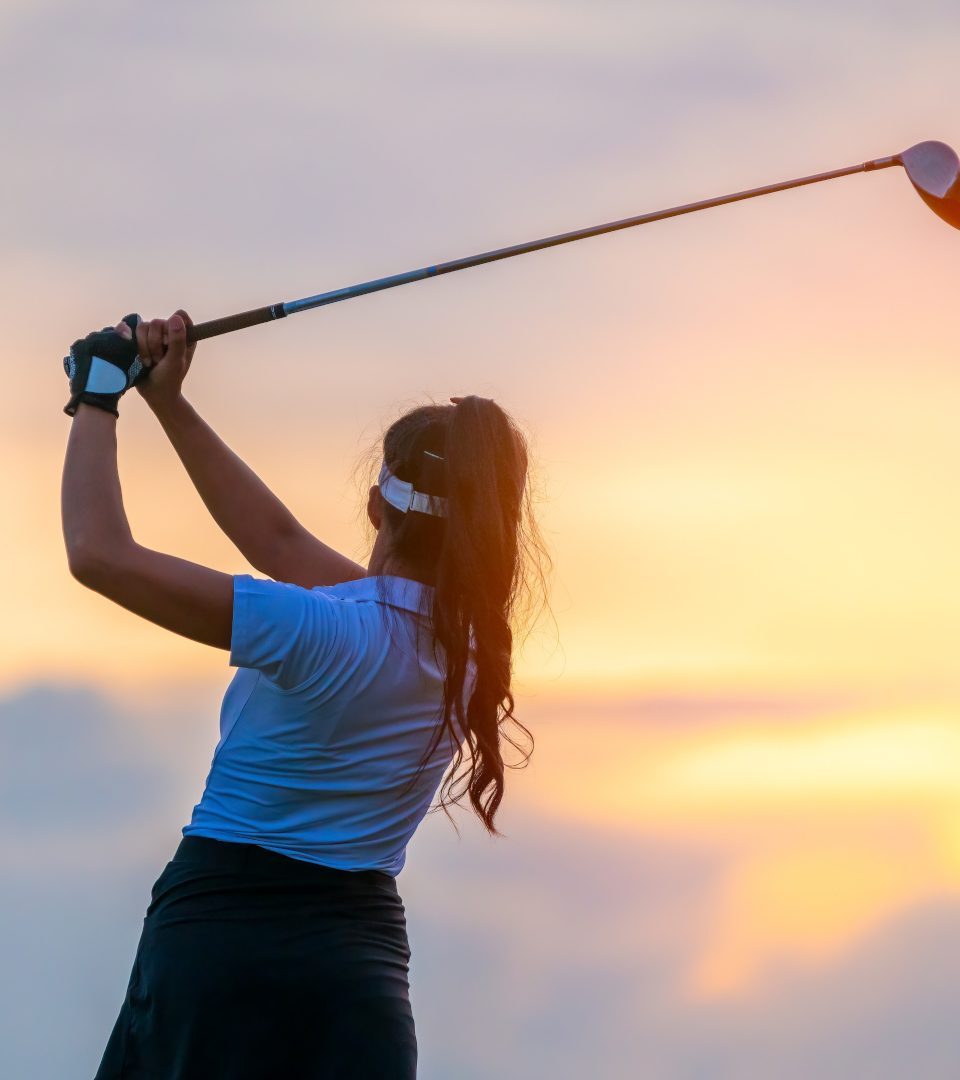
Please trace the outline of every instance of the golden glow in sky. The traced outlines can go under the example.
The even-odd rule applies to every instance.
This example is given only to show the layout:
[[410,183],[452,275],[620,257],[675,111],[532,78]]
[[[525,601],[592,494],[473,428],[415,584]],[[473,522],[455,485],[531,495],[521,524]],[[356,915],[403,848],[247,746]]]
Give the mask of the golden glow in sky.
[[960,894],[960,726],[949,712],[930,708],[841,710],[784,718],[774,706],[753,721],[729,720],[702,726],[681,715],[658,723],[655,704],[608,725],[584,703],[582,719],[551,722],[548,708],[539,727],[538,766],[517,785],[533,806],[562,823],[578,821],[689,850],[713,852],[723,867],[710,900],[712,913],[693,968],[679,976],[684,992],[697,999],[757,992],[785,966],[819,967],[928,896]]
[[[575,822],[717,860],[702,940],[676,985],[686,1002],[730,1002],[803,968],[827,968],[909,909],[960,890],[960,505],[956,288],[960,237],[925,209],[900,170],[890,169],[697,214],[378,294],[201,344],[186,389],[197,409],[319,537],[360,562],[369,554],[352,466],[400,410],[473,392],[497,399],[532,436],[540,522],[556,568],[546,617],[515,662],[518,716],[528,707],[539,746],[528,773],[508,775],[514,797],[563,828]],[[115,10],[109,27],[67,5],[14,3],[0,13],[8,97],[30,102],[5,118],[0,426],[0,564],[5,568],[0,636],[0,690],[39,680],[89,683],[111,697],[160,703],[227,685],[227,655],[174,637],[86,592],[66,572],[57,489],[69,425],[61,358],[73,339],[137,309],[147,318],[185,307],[199,321],[553,233],[888,155],[927,138],[960,145],[956,106],[957,14],[949,4],[709,4],[292,5],[159,5]],[[215,527],[141,400],[121,401],[120,464],[126,509],[138,542],[238,574],[251,570]],[[137,137],[129,153],[90,151]],[[85,82],[73,82],[76,55],[84,55]]]

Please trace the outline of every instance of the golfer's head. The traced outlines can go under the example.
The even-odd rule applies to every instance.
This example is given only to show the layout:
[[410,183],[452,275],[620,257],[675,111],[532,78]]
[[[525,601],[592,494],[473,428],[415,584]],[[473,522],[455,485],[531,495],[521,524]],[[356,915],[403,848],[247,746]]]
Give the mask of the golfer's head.
[[392,561],[403,566],[409,575],[433,584],[439,575],[464,590],[482,581],[489,594],[506,599],[514,582],[521,548],[528,461],[527,440],[509,415],[492,399],[473,395],[456,399],[457,404],[426,404],[409,410],[390,425],[382,440],[382,459],[391,474],[420,493],[437,497],[438,514],[396,507],[375,483],[369,490],[367,513]]
[[[546,577],[552,565],[531,509],[528,442],[512,418],[493,400],[474,395],[453,399],[456,404],[427,404],[410,409],[391,424],[373,449],[380,479],[368,490],[367,513],[377,532],[378,572],[412,578],[434,587],[428,610],[419,613],[430,618],[436,657],[444,666],[443,723],[458,745],[461,732],[469,729],[472,748],[467,778],[459,774],[463,749],[459,746],[446,782],[454,788],[466,780],[471,803],[489,832],[499,836],[493,821],[504,791],[504,773],[505,765],[500,749],[501,728],[508,719],[529,735],[513,714],[512,655],[517,635],[532,628],[546,598]],[[441,788],[440,805],[445,807],[446,788]],[[459,717],[460,734],[454,730],[453,717]],[[508,736],[514,748],[523,746]],[[466,793],[459,789],[454,803]]]

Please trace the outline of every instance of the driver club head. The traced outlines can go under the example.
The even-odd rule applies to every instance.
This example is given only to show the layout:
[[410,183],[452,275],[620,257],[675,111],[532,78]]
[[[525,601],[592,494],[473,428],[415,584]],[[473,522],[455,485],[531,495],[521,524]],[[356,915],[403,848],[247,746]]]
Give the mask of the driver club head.
[[956,228],[960,228],[960,161],[957,154],[950,146],[938,141],[926,141],[913,146],[899,155],[899,160],[916,190],[927,205],[941,218]]

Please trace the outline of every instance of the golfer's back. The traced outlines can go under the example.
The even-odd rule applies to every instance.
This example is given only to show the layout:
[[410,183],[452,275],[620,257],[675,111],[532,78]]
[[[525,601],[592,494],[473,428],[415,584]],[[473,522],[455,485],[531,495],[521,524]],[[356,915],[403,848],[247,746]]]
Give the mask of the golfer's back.
[[[444,671],[435,659],[429,621],[418,615],[422,601],[429,604],[433,589],[409,578],[370,576],[314,590],[238,574],[234,579],[234,607],[230,664],[239,668],[223,699],[219,738],[202,797],[183,833],[257,845],[296,858],[346,870],[380,869],[396,876],[404,865],[407,844],[426,813],[456,749],[445,731],[414,785],[410,785],[441,721]],[[471,662],[463,699],[468,702],[475,672]]]

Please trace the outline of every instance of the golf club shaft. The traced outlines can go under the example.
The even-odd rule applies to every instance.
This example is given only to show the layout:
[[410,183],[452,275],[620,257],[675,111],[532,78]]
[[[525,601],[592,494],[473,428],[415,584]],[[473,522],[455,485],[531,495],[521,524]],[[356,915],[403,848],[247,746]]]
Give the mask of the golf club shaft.
[[348,299],[515,256],[710,208],[861,172],[866,172],[901,164],[899,154],[840,169],[648,213],[487,252],[371,281],[293,301],[283,302],[198,324],[188,330],[188,340],[196,341],[282,318],[288,315]]

